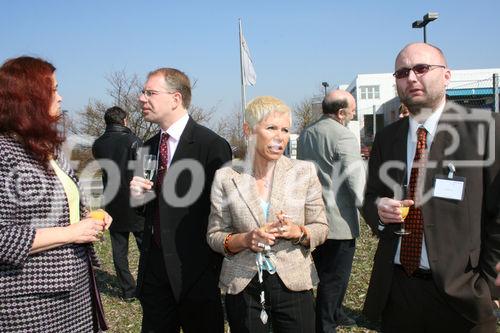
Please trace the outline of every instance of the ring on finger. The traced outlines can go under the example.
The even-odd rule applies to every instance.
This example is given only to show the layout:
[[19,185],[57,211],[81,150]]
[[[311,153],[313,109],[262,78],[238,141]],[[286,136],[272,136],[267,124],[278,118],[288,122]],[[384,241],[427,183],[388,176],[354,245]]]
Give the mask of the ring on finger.
[[258,242],[257,245],[257,247],[264,248],[265,246],[265,244],[261,242]]

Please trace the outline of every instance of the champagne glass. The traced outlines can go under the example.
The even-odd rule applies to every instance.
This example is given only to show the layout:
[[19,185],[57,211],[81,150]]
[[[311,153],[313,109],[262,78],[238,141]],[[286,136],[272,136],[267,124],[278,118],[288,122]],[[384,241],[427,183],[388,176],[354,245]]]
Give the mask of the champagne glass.
[[[401,236],[410,234],[410,231],[406,230],[405,227],[404,222],[409,212],[410,207],[408,206],[404,206],[402,202],[401,203],[401,207],[399,208],[401,213],[402,219],[402,221],[400,230],[396,230],[394,233]],[[402,196],[403,200],[407,198],[407,185],[403,185],[402,188]]]
[[[153,181],[157,168],[157,162],[156,155],[145,155],[143,159],[143,170],[144,178],[148,180]],[[146,191],[152,191],[152,189],[148,190]]]

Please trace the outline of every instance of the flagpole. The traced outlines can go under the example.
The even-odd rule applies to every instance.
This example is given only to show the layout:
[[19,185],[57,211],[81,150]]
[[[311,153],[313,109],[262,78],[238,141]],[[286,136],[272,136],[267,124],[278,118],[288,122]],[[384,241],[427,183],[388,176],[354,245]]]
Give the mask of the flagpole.
[[241,19],[239,19],[239,39],[240,59],[240,64],[241,84],[241,107],[243,124],[245,121],[245,116],[246,96],[244,78],[243,65],[243,61],[242,56],[243,58],[242,41],[242,26]]

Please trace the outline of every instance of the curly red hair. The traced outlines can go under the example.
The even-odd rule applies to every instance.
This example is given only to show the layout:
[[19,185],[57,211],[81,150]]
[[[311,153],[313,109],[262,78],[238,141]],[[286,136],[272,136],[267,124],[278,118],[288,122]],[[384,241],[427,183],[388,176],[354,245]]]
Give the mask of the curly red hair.
[[64,141],[63,135],[57,128],[60,116],[51,116],[49,112],[55,95],[53,77],[56,68],[51,64],[43,59],[24,56],[7,60],[0,68],[0,133],[19,137],[19,140],[32,155],[43,164],[47,165],[48,159],[54,156]]

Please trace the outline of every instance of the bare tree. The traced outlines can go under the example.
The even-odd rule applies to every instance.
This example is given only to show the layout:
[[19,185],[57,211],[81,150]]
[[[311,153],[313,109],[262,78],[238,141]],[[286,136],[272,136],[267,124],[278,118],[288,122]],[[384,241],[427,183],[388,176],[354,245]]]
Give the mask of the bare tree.
[[312,98],[305,98],[293,107],[294,120],[294,124],[295,132],[299,133],[306,127],[313,122],[320,118],[320,108],[315,108],[312,102]]
[[129,75],[124,70],[113,72],[105,77],[110,86],[106,91],[111,98],[111,103],[109,104],[99,100],[90,100],[88,104],[83,111],[79,113],[78,133],[85,134],[97,137],[103,133],[105,128],[104,119],[104,114],[106,110],[113,105],[119,106],[128,113],[128,125],[134,133],[144,140],[151,137],[157,129],[156,125],[147,122],[143,119],[139,98],[142,88],[142,86],[136,74]]
[[[103,118],[106,109],[114,105],[118,106],[125,110],[128,114],[128,127],[139,137],[144,140],[148,139],[158,131],[157,125],[144,120],[139,99],[142,88],[142,84],[139,78],[136,74],[129,74],[123,70],[113,72],[105,77],[110,87],[106,90],[111,99],[110,105],[100,100],[90,100],[88,104],[83,111],[79,113],[79,122],[75,132],[98,137],[104,132],[105,126]],[[207,111],[197,105],[192,105],[189,112],[193,119],[200,123],[208,124],[216,109],[216,105]],[[193,87],[196,85],[197,81],[195,78]]]
[[[69,118],[64,120],[66,124],[65,130],[69,133],[87,135],[91,137],[96,138],[104,132],[105,128],[104,115],[106,110],[112,106],[118,106],[125,110],[128,114],[128,127],[140,138],[144,141],[148,139],[158,132],[158,125],[145,121],[142,113],[141,104],[139,98],[143,87],[141,81],[136,74],[129,74],[123,70],[113,72],[106,76],[109,87],[106,92],[111,98],[111,103],[106,103],[100,100],[90,100],[84,110],[80,112],[77,117],[78,121],[74,123]],[[84,144],[79,144],[73,150],[74,159],[80,161],[79,170],[81,170],[92,158],[91,148],[87,140]],[[193,119],[200,123],[208,124],[216,110],[216,106],[212,107],[207,113],[203,108],[193,105],[188,111]],[[193,87],[198,81],[194,80]]]
[[237,158],[241,158],[245,155],[246,151],[246,141],[243,132],[242,126],[243,120],[243,116],[239,105],[235,105],[229,115],[222,118],[217,122],[213,128],[213,130],[228,141],[232,148],[234,157]]
[[84,134],[97,137],[103,132],[105,127],[103,119],[104,113],[108,106],[104,102],[97,100],[91,100],[80,114],[77,131],[80,134]]
[[207,111],[200,107],[195,105],[191,105],[188,111],[189,115],[193,118],[193,120],[200,124],[205,125],[207,126],[210,122],[212,118],[212,117],[216,110],[216,106],[212,107],[209,111]]

